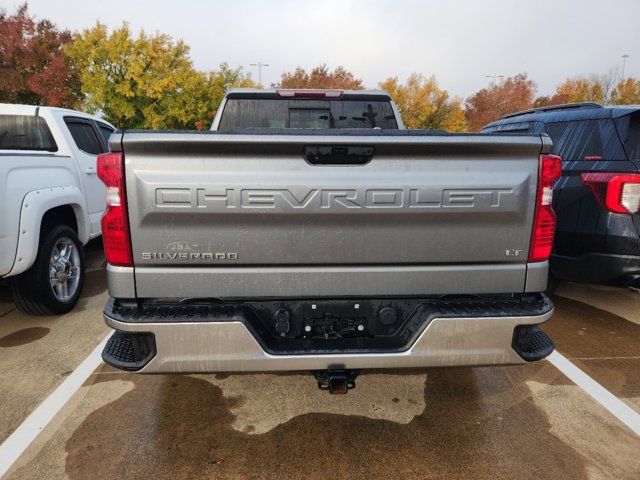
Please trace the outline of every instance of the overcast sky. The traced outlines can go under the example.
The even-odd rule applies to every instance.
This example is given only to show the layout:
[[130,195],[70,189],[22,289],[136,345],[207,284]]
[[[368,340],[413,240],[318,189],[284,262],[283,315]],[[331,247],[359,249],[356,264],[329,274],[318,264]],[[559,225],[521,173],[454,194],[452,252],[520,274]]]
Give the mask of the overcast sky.
[[[423,0],[344,0],[340,1],[246,0],[225,1],[171,0],[29,0],[30,12],[39,18],[50,18],[60,27],[77,30],[92,26],[98,20],[113,28],[127,20],[133,29],[165,33],[190,45],[192,58],[196,67],[203,70],[213,69],[225,61],[234,66],[242,66],[258,78],[257,69],[248,65],[260,61],[271,66],[263,68],[262,81],[266,86],[278,80],[283,71],[291,71],[297,66],[309,68],[325,62],[331,68],[342,64],[372,88],[389,76],[398,76],[402,81],[413,72],[436,76],[440,86],[455,95],[466,97],[491,82],[485,75],[498,74],[508,76],[524,71],[538,83],[538,95],[551,94],[557,84],[568,77],[606,72],[613,68],[622,69],[622,54],[628,54],[625,74],[640,77],[640,0],[536,0],[532,1],[482,0]],[[0,0],[0,6],[12,13],[22,1]]]

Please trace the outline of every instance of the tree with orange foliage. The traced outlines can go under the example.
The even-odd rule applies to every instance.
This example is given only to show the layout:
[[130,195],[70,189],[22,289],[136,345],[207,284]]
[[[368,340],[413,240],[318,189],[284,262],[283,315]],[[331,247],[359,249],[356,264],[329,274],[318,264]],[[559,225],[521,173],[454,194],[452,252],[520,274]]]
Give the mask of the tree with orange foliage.
[[477,131],[485,125],[507,114],[531,108],[536,90],[536,85],[534,81],[529,79],[526,73],[520,73],[499,83],[494,83],[490,86],[475,93],[465,101],[465,114],[470,131]]
[[618,82],[612,94],[611,103],[621,105],[640,104],[640,79],[630,77]]
[[541,107],[561,104],[587,102],[593,102],[606,105],[610,103],[613,95],[615,83],[615,71],[612,70],[607,73],[602,75],[592,75],[589,77],[577,77],[566,80],[557,86],[554,96],[548,97],[540,97],[535,100],[534,107]]
[[22,4],[14,15],[8,15],[4,10],[0,11],[0,102],[58,106],[73,108],[78,106],[82,98],[79,76],[64,50],[64,46],[72,43],[72,34],[67,31],[60,31],[48,20],[36,21],[28,12],[27,4]]
[[298,66],[294,72],[286,72],[282,74],[280,83],[271,86],[278,88],[301,88],[337,89],[345,89],[358,90],[364,88],[362,80],[355,78],[354,74],[340,65],[331,72],[325,64],[313,68],[310,73]]

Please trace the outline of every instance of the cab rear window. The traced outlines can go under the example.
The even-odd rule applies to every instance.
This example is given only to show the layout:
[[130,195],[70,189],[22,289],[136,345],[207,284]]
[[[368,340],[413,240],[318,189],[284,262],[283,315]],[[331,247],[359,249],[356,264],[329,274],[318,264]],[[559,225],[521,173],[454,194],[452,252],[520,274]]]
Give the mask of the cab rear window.
[[104,152],[97,134],[92,126],[90,121],[84,119],[72,117],[65,117],[65,122],[77,147],[84,152],[94,156]]
[[231,99],[227,100],[224,110],[221,117],[219,129],[224,130],[251,128],[301,128],[312,129],[316,128],[343,129],[366,128],[397,129],[398,127],[393,110],[389,101],[357,100],[257,99]]
[[41,117],[30,115],[0,115],[0,150],[20,150],[43,151],[55,152],[59,149],[45,120]]

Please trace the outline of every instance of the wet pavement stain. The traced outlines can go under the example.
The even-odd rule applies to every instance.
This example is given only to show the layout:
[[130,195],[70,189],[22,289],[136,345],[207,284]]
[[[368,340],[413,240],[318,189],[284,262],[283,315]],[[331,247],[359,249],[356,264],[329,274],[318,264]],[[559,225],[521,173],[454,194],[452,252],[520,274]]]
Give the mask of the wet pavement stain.
[[631,398],[635,398],[640,400],[640,358],[636,359],[608,359],[604,360],[600,359],[576,361],[576,364],[600,383],[608,390],[616,396],[624,399]]
[[640,325],[619,316],[578,301],[556,296],[553,300],[556,310],[551,320],[543,325],[543,329],[555,343],[558,351],[567,357],[610,392],[623,399],[637,399],[640,395]]
[[7,348],[25,345],[36,341],[44,337],[50,333],[50,329],[45,327],[33,327],[20,330],[0,338],[0,347]]
[[[585,478],[587,474],[584,457],[549,432],[550,424],[545,413],[532,402],[525,380],[564,384],[564,378],[547,365],[508,367],[499,374],[500,382],[491,382],[496,369],[428,369],[424,393],[425,411],[408,424],[351,415],[308,413],[294,418],[261,435],[250,435],[232,429],[234,417],[230,410],[239,399],[226,399],[221,389],[205,380],[188,376],[154,376],[116,375],[118,379],[133,382],[136,386],[117,400],[91,413],[66,443],[66,474],[73,480],[95,477],[124,479],[133,478],[325,478],[329,476],[356,478]],[[269,397],[264,397],[264,414],[269,415]],[[339,402],[340,398],[326,396],[326,402]]]
[[640,357],[640,326],[619,316],[578,301],[556,296],[552,299],[556,309],[553,317],[541,327],[552,339],[562,354],[578,358]]

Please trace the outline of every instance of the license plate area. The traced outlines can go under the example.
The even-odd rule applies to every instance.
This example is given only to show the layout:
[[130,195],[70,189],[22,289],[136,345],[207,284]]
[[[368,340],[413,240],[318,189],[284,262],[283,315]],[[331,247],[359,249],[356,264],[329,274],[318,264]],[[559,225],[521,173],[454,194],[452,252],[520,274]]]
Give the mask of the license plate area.
[[303,321],[302,338],[350,338],[365,337],[369,336],[368,319],[370,316],[370,305],[357,302],[346,302],[343,304],[338,303],[330,304],[321,304],[313,303],[305,305],[303,309]]

